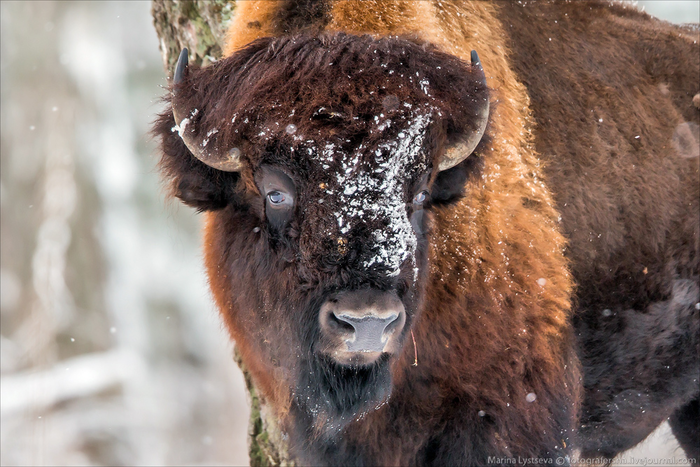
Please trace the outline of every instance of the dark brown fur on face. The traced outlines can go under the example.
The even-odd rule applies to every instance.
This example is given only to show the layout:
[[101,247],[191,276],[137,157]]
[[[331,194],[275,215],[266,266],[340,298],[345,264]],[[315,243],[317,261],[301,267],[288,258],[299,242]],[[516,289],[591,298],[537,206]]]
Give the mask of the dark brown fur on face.
[[[348,148],[367,138],[376,138],[371,128],[381,122],[404,119],[421,108],[436,115],[439,125],[432,125],[432,154],[438,157],[437,146],[473,131],[477,100],[486,90],[471,73],[468,65],[427,45],[387,38],[379,39],[334,34],[317,36],[297,36],[274,39],[260,39],[231,57],[205,70],[191,70],[177,89],[175,102],[191,120],[187,130],[194,128],[193,138],[206,142],[206,151],[219,153],[222,158],[234,147],[239,150],[246,167],[256,167],[264,162],[265,154],[292,147],[302,150],[304,142],[334,142]],[[196,200],[215,198],[213,193],[198,192],[199,181],[186,182],[174,176],[171,187],[174,194],[182,199],[194,196]],[[163,173],[170,174],[169,163],[178,164],[179,159],[162,160]],[[290,132],[289,125],[295,125],[294,133]],[[173,145],[178,139],[172,134]],[[208,183],[201,187],[207,191]],[[366,146],[376,143],[366,141]]]

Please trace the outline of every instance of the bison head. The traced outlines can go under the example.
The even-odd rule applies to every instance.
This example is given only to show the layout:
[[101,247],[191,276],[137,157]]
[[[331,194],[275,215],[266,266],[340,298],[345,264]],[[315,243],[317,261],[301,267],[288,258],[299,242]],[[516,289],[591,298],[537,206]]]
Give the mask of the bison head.
[[475,52],[470,65],[429,45],[396,38],[332,34],[260,39],[226,59],[204,69],[188,69],[185,50],[178,65],[169,107],[155,127],[163,142],[161,168],[174,194],[187,204],[210,212],[205,244],[211,285],[226,323],[259,384],[286,392],[295,418],[329,432],[386,401],[390,394],[392,369],[421,310],[428,276],[427,237],[430,231],[430,208],[461,196],[465,179],[480,168],[478,156],[469,157],[483,136],[488,116],[488,99],[484,75]]

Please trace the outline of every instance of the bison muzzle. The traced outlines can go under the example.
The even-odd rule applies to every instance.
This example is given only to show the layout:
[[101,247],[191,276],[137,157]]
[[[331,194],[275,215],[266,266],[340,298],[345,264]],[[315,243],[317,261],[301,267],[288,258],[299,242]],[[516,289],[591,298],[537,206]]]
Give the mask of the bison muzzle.
[[339,364],[364,365],[374,363],[383,353],[398,354],[400,349],[399,337],[402,333],[406,319],[406,314],[403,304],[395,293],[388,293],[370,289],[362,289],[353,291],[346,291],[328,299],[320,308],[319,320],[323,342],[320,347]]

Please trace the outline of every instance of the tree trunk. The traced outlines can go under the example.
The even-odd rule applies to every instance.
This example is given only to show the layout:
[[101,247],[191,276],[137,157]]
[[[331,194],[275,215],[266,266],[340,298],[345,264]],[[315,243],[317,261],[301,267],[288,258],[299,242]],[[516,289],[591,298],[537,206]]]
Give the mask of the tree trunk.
[[[221,59],[227,28],[235,14],[235,0],[192,0],[188,1],[152,0],[152,14],[155,28],[160,41],[160,49],[166,74],[171,78],[181,49],[186,46],[189,50],[189,63],[204,66]],[[251,410],[248,434],[249,455],[251,467],[283,466],[294,466],[295,462],[288,453],[288,446],[277,423],[263,397],[259,395],[237,351],[234,351],[234,358],[244,374]]]
[[166,73],[172,73],[182,47],[187,47],[189,51],[190,63],[205,66],[221,58],[226,32],[235,11],[235,2],[227,0],[197,0],[183,1],[153,0],[151,10],[157,34],[160,40],[160,48]]

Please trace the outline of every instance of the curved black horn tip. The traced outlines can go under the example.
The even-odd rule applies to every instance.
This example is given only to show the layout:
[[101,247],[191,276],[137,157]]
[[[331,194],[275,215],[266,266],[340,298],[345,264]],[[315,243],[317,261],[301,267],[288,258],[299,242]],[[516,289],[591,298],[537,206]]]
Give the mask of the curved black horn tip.
[[183,48],[179,56],[173,80],[173,84],[179,84],[182,80],[184,76],[185,71],[188,65],[188,48]]
[[471,54],[471,62],[472,66],[479,65],[480,65],[480,60],[478,55],[476,51],[472,49]]
[[482,82],[482,84],[486,85],[486,77],[478,55],[476,51],[472,49],[471,54],[471,63],[472,67],[476,67],[476,71],[478,79]]

